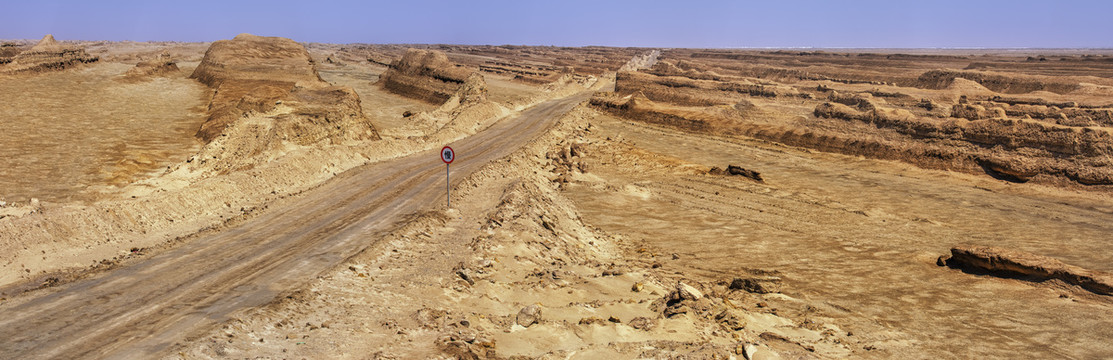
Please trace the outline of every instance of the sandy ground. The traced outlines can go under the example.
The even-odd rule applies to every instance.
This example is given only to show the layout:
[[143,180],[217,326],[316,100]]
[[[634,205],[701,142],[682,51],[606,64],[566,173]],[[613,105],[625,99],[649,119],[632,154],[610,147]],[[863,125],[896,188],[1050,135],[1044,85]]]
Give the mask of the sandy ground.
[[0,148],[0,175],[0,201],[21,202],[34,197],[47,202],[90,201],[97,199],[99,194],[146,177],[170,164],[182,161],[201,146],[192,136],[204,118],[202,111],[207,93],[202,86],[186,78],[187,72],[140,82],[121,82],[118,78],[132,66],[116,63],[97,63],[81,69],[45,76],[8,76],[0,79],[0,120],[0,141],[6,145]]
[[323,65],[319,67],[319,73],[324,80],[337,85],[351,86],[359,94],[364,113],[368,115],[375,127],[381,131],[388,131],[399,127],[405,124],[406,120],[402,115],[407,111],[414,113],[433,110],[436,106],[383,91],[375,83],[378,79],[378,75],[388,68],[371,64],[347,64],[343,66],[335,66]]
[[[883,356],[946,357],[1006,357],[1024,354],[1071,358],[1101,358],[1113,353],[1104,339],[1109,336],[1109,300],[1075,296],[1070,290],[1034,287],[1020,281],[974,276],[935,266],[934,259],[952,246],[965,243],[1004,247],[1044,254],[1092,269],[1110,271],[1110,256],[1103,241],[1111,231],[1109,199],[1104,195],[1009,183],[972,176],[919,169],[905,164],[818,153],[759,142],[692,135],[598,116],[598,137],[622,138],[630,144],[592,159],[593,177],[571,187],[569,193],[588,222],[610,232],[621,233],[662,254],[680,253],[674,270],[708,280],[726,279],[744,269],[763,269],[783,273],[787,295],[809,301],[821,315],[833,318]],[[761,171],[765,184],[741,178],[706,175],[700,170],[734,164]]]

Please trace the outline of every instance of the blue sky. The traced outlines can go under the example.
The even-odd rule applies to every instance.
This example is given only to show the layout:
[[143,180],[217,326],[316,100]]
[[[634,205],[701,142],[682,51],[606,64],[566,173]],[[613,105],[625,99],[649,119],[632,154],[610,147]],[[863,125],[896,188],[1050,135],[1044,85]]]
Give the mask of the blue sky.
[[46,1],[9,1],[1,6],[0,39],[33,39],[52,32],[59,40],[208,41],[230,38],[241,32],[288,37],[301,42],[506,44],[582,46],[587,45],[662,47],[1089,47],[1113,48],[1113,1],[899,1],[680,1],[494,1],[472,0],[438,1],[233,1],[184,0],[180,1]]

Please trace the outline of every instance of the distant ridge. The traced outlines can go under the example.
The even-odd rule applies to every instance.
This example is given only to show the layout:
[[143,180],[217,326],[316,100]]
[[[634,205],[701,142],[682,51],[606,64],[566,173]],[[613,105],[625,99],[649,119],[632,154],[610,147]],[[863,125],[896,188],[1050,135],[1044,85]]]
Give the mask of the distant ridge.
[[29,49],[11,58],[9,62],[0,69],[0,73],[37,73],[49,71],[58,71],[72,68],[79,65],[98,61],[98,57],[86,53],[83,48],[76,46],[64,46],[56,41],[52,34],[47,34],[36,44]]
[[52,34],[47,34],[35,45],[28,52],[37,53],[57,53],[62,51],[66,48],[58,43],[55,39]]

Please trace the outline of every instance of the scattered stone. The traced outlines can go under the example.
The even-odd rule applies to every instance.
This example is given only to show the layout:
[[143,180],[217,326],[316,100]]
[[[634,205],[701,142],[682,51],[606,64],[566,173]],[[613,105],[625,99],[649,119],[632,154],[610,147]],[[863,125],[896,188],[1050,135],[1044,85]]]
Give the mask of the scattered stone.
[[524,327],[528,327],[540,321],[542,317],[542,312],[540,306],[536,304],[525,307],[518,312],[516,319],[516,323]]
[[474,285],[476,280],[475,272],[468,268],[464,262],[460,262],[453,270],[458,277],[464,281],[469,285]]
[[762,294],[774,293],[779,292],[781,279],[773,277],[769,278],[734,278],[729,287],[731,290],[742,290],[753,293]]
[[746,322],[742,319],[738,317],[729,310],[724,310],[715,316],[715,320],[722,326],[728,330],[735,331],[741,330],[745,328]]
[[715,175],[730,175],[746,177],[759,182],[764,182],[763,178],[759,172],[733,165],[728,165],[727,169],[723,169],[718,167],[712,167],[708,172],[708,174]]
[[447,315],[447,311],[440,309],[421,308],[412,315],[412,317],[422,328],[431,329],[437,329],[443,327]]
[[494,342],[481,336],[474,331],[468,329],[464,329],[443,335],[434,342],[440,350],[453,357],[459,359],[483,359],[490,358],[493,354]]
[[461,270],[456,271],[456,274],[463,280],[469,284],[467,285],[474,285],[475,281],[474,280],[470,274],[470,272],[465,269],[461,269]]
[[607,269],[609,270],[605,270],[602,272],[602,276],[619,276],[624,274],[623,270],[617,269]]
[[634,292],[640,292],[642,291],[644,286],[643,283],[639,282],[636,282],[632,285],[631,290]]
[[578,323],[581,325],[590,325],[594,324],[598,325],[602,325],[606,323],[606,321],[601,318],[592,316],[593,317],[588,317],[580,319]]
[[621,320],[616,317],[612,316],[611,315],[608,319],[609,322],[614,323],[621,323]]
[[753,344],[747,343],[742,346],[742,351],[741,355],[748,360],[754,360],[757,350],[756,346]]
[[699,290],[682,282],[678,282],[676,289],[672,291],[663,298],[655,302],[651,305],[651,309],[658,311],[662,311],[663,316],[670,317],[680,314],[692,312],[700,314],[705,314],[711,309],[711,303]]
[[636,329],[648,331],[656,326],[656,321],[652,319],[645,317],[635,317],[629,321],[628,325]]
[[703,296],[702,292],[695,288],[682,282],[678,282],[676,291],[679,296],[681,300],[700,300]]

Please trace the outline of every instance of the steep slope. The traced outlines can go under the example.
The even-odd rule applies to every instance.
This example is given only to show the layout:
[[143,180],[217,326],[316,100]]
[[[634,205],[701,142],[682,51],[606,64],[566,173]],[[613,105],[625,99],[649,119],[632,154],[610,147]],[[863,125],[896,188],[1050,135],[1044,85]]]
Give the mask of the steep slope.
[[221,171],[251,166],[256,155],[282,148],[284,144],[307,145],[379,138],[377,131],[362,112],[358,95],[349,87],[332,86],[319,78],[314,62],[304,47],[290,39],[242,34],[231,40],[224,40],[213,43],[191,77],[213,88],[214,94],[209,105],[210,117],[196,134],[207,144],[201,152],[200,164],[219,159],[216,169]]

